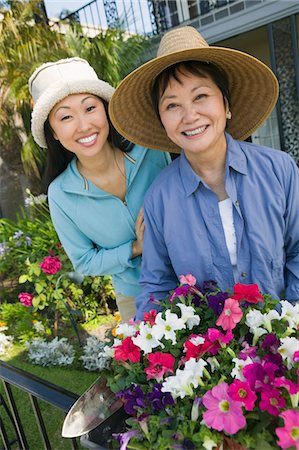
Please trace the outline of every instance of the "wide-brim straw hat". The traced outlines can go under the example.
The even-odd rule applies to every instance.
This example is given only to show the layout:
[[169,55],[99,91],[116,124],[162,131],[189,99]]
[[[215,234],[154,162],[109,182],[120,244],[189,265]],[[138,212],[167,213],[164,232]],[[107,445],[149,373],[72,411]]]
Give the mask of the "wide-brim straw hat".
[[159,47],[157,57],[147,62],[128,75],[117,88],[109,104],[109,115],[117,131],[129,140],[144,147],[173,152],[181,151],[168,137],[154,109],[151,99],[151,91],[156,78],[164,69],[176,63],[191,60],[207,62],[212,63],[224,71],[228,79],[230,95],[230,109],[232,117],[227,124],[227,131],[236,139],[243,140],[250,136],[270,115],[277,101],[279,89],[277,79],[269,67],[255,57],[240,51],[223,47],[210,46],[195,28],[188,26],[169,31],[162,38]]
[[93,94],[109,102],[114,92],[114,88],[104,81],[99,79],[95,71],[85,59],[76,58],[69,58],[43,64],[35,70],[29,79],[29,90],[33,98],[34,104],[31,121],[31,128],[33,137],[37,144],[45,148],[47,147],[44,131],[44,124],[47,119],[49,114],[54,106],[69,95],[85,93]]

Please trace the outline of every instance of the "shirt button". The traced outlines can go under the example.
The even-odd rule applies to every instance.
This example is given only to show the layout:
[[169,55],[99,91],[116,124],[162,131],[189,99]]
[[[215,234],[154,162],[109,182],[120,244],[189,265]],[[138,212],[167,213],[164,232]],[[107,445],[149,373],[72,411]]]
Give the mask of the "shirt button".
[[123,201],[123,203],[126,207],[127,206],[127,202],[125,201]]
[[242,272],[241,275],[241,277],[247,277],[248,273],[247,275],[247,272]]
[[240,206],[239,202],[237,199],[235,202],[235,206],[238,207]]

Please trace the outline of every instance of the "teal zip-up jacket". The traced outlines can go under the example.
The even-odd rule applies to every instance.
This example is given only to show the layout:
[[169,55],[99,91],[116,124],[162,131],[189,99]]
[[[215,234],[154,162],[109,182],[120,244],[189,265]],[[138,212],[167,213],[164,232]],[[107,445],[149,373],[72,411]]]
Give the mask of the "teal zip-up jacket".
[[82,274],[94,276],[101,275],[112,275],[114,289],[118,293],[129,296],[135,296],[140,293],[139,280],[141,264],[141,256],[131,259],[132,251],[132,243],[136,239],[135,228],[135,222],[139,211],[142,205],[145,193],[155,178],[171,161],[169,154],[155,150],[148,149],[135,145],[131,151],[125,155],[126,185],[127,183],[125,202],[102,190],[86,179],[80,174],[77,168],[77,160],[75,156],[64,171],[49,185],[48,196],[51,217],[60,240],[76,271]]

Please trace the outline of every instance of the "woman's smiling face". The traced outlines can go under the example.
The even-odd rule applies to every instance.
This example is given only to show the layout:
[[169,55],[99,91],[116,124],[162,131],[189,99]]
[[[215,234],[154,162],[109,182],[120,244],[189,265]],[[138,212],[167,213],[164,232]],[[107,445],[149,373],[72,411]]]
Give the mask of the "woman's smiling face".
[[222,93],[216,84],[209,76],[203,77],[193,74],[183,68],[176,73],[176,78],[171,77],[168,84],[159,101],[159,112],[161,121],[169,138],[177,145],[185,151],[186,156],[194,157],[197,154],[206,154],[211,150],[212,152],[225,145],[225,137],[224,132],[226,125],[226,113],[228,109]]
[[109,132],[109,126],[104,106],[101,99],[91,94],[72,94],[65,98],[55,105],[49,115],[49,122],[53,132],[55,139],[59,140],[66,149],[76,154],[78,158],[92,157],[100,153],[103,148],[107,145],[107,140]]

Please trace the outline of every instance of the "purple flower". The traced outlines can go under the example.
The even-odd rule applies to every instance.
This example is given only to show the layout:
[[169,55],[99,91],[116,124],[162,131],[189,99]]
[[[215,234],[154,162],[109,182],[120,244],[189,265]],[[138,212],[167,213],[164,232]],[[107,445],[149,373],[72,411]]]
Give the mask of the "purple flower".
[[126,450],[129,442],[132,437],[133,437],[140,433],[139,432],[138,430],[133,430],[123,433],[113,434],[114,437],[117,437],[118,440],[120,445],[120,449],[118,450]]
[[121,398],[124,402],[124,408],[127,413],[128,414],[132,415],[136,415],[137,409],[140,408],[145,408],[145,395],[140,386],[133,384],[130,387],[124,390],[120,391],[116,393],[116,396]]
[[22,238],[23,233],[20,229],[19,231],[16,231],[13,236],[13,239],[20,239],[21,236]]
[[207,298],[209,307],[213,310],[216,316],[219,316],[222,312],[224,307],[224,303],[227,298],[228,300],[228,293],[226,292],[220,292],[215,295],[208,295]]
[[187,296],[189,292],[190,288],[190,286],[188,285],[184,285],[177,287],[174,291],[172,295],[171,295],[169,300],[172,301],[173,301],[173,299],[182,295],[185,296]]
[[212,280],[208,280],[203,283],[203,288],[204,292],[213,292],[217,290],[218,289],[218,285],[216,281]]
[[162,384],[156,384],[153,388],[152,392],[150,392],[147,396],[147,398],[151,404],[155,412],[163,409],[165,408],[165,406],[174,404],[174,400],[169,392],[165,392],[165,393],[161,392]]
[[255,363],[247,365],[243,369],[243,374],[246,379],[249,383],[252,390],[257,391],[261,391],[266,390],[271,388],[276,375],[275,372],[280,368],[276,365],[268,362],[263,365],[259,363]]
[[276,355],[278,347],[282,344],[280,344],[280,341],[273,333],[269,333],[265,338],[262,344],[262,348]]
[[287,368],[283,363],[283,359],[281,355],[278,353],[274,354],[268,354],[263,357],[263,364],[267,363],[271,363],[277,366],[278,368],[276,374],[276,376],[283,376]]
[[32,241],[30,237],[28,235],[27,237],[26,235],[25,240],[27,246],[31,246],[32,245]]

